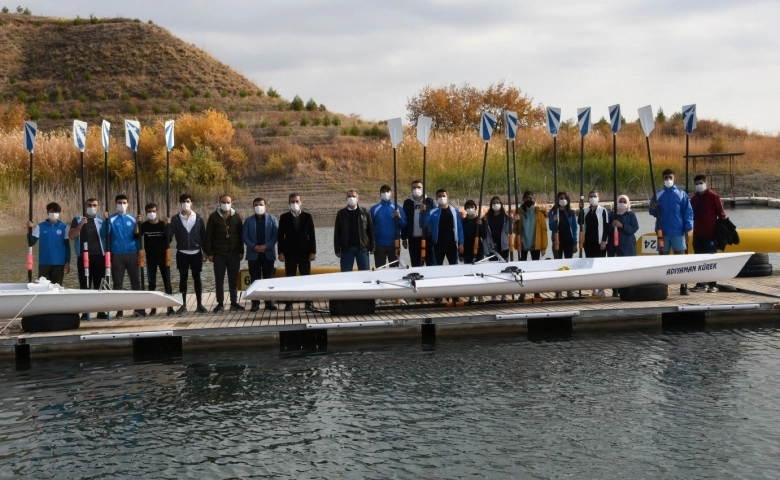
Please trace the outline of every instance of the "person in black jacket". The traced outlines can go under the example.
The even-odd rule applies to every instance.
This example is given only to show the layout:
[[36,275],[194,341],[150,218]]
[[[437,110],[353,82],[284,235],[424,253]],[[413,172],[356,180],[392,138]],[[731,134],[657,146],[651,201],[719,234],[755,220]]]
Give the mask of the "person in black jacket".
[[[172,290],[170,274],[170,267],[167,256],[169,245],[167,229],[170,221],[167,217],[161,220],[158,216],[156,203],[150,203],[145,206],[146,220],[139,214],[136,223],[136,234],[142,235],[146,259],[147,269],[148,288],[151,292],[156,290],[157,269],[159,269],[166,295],[172,295]],[[169,315],[174,313],[173,307],[169,307],[167,311]],[[156,315],[156,308],[151,308],[150,315]]]
[[375,244],[373,223],[371,216],[367,210],[358,205],[359,196],[356,190],[352,189],[347,192],[346,198],[347,202],[346,207],[338,211],[334,228],[334,248],[335,254],[340,260],[341,272],[352,271],[353,265],[357,261],[358,270],[369,270],[369,255],[374,253]]
[[[309,275],[311,271],[311,263],[316,257],[316,243],[314,223],[311,214],[301,210],[301,199],[299,194],[291,193],[288,198],[290,207],[290,211],[280,215],[278,239],[279,260],[285,263],[285,275],[289,277],[295,276],[297,271],[302,275]],[[305,304],[306,310],[313,310],[313,303],[308,300]],[[292,302],[286,302],[285,308],[286,312],[292,310]]]
[[214,263],[215,284],[217,304],[214,309],[214,314],[224,311],[224,286],[225,274],[227,270],[230,299],[230,311],[244,311],[244,307],[238,303],[237,282],[243,250],[242,230],[243,222],[241,217],[232,207],[232,197],[226,194],[220,197],[220,207],[209,216],[206,226],[206,234],[204,251],[210,261]]
[[424,214],[420,212],[430,211],[436,208],[436,200],[426,195],[423,199],[423,183],[419,180],[414,180],[411,185],[412,189],[412,195],[403,202],[403,209],[407,219],[407,224],[406,228],[401,230],[402,246],[409,251],[411,265],[414,267],[423,266],[423,261],[421,251],[421,245],[424,234],[426,239],[426,246],[425,265],[435,265],[433,258],[433,252],[430,228],[422,224]]
[[179,291],[182,296],[182,306],[175,312],[179,314],[187,312],[186,303],[186,298],[188,278],[188,271],[192,271],[195,295],[197,303],[196,312],[201,313],[207,313],[207,309],[202,305],[202,284],[201,275],[203,264],[206,259],[203,249],[206,233],[205,223],[202,217],[192,210],[193,199],[191,195],[186,193],[180,195],[181,212],[171,218],[168,230],[168,242],[175,238],[177,247],[176,258],[176,263],[179,274]]

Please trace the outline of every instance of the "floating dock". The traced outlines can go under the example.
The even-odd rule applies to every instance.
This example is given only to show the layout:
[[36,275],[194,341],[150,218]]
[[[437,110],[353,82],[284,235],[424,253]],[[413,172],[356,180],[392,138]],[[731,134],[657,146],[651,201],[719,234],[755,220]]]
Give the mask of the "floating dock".
[[204,294],[204,304],[210,309],[208,314],[194,314],[194,295],[188,295],[188,314],[133,317],[129,311],[123,319],[82,321],[79,330],[30,334],[24,333],[18,320],[11,323],[0,338],[0,357],[7,361],[23,362],[51,357],[115,356],[152,354],[181,355],[201,350],[217,351],[238,348],[283,352],[300,351],[329,351],[342,344],[397,341],[430,346],[445,337],[488,335],[536,338],[554,337],[575,338],[578,332],[589,330],[607,330],[703,328],[707,325],[744,322],[763,322],[780,320],[780,273],[769,277],[738,278],[719,284],[721,291],[714,293],[699,292],[681,296],[677,285],[671,286],[669,298],[663,301],[631,302],[610,296],[595,298],[555,299],[553,294],[543,294],[541,299],[530,300],[435,303],[411,301],[406,305],[390,302],[380,304],[373,315],[332,317],[327,311],[327,302],[316,302],[314,311],[305,310],[303,303],[293,303],[293,311],[284,311],[284,303],[275,311],[249,312],[250,302],[242,301],[247,311],[212,313],[214,294]]

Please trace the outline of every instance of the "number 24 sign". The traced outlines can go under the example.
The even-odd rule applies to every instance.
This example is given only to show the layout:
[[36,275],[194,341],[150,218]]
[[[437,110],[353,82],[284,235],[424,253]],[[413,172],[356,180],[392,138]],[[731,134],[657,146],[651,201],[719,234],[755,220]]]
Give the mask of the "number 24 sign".
[[645,234],[640,237],[640,244],[641,242],[640,250],[640,254],[658,254],[658,244],[657,235],[653,234]]

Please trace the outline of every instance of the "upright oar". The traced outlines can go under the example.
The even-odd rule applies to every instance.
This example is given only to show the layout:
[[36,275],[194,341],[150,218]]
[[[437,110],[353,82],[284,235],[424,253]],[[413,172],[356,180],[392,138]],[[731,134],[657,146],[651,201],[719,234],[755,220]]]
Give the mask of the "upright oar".
[[[86,217],[86,183],[85,174],[84,153],[86,145],[86,141],[87,123],[79,120],[73,120],[73,138],[74,144],[80,151],[81,190],[82,217]],[[89,278],[89,255],[86,247],[87,243],[83,243],[85,248],[81,251],[85,278],[85,283],[89,289],[90,285]]]
[[[614,195],[613,212],[613,219],[616,218],[617,213],[618,201],[617,174],[616,136],[621,127],[621,116],[620,105],[616,104],[608,107],[610,118],[610,123],[613,136],[613,191]],[[614,251],[614,255],[618,257],[619,235],[618,229],[614,229],[613,239]]]
[[[496,124],[496,116],[486,112],[483,112],[481,116],[479,128],[479,134],[485,143],[482,174],[478,210],[478,216],[482,217],[482,202],[484,190],[486,171],[487,155],[489,143]],[[479,233],[478,231],[474,241],[473,252],[473,263],[475,262],[478,254],[479,246]]]
[[[166,218],[170,219],[170,196],[170,153],[174,146],[174,136],[175,124],[174,120],[169,120],[165,122],[164,129],[166,144]],[[170,242],[166,241],[167,245],[166,251],[165,262],[166,267],[171,267],[171,255]],[[169,238],[166,231],[166,239]]]
[[[506,141],[507,180],[507,214],[511,217],[511,192],[510,171],[509,148],[510,140],[512,141],[514,154],[514,145],[518,122],[517,112],[505,111],[504,114],[504,118]],[[509,243],[510,247],[510,261],[514,261],[514,244],[512,234],[510,233]],[[516,189],[515,187],[515,196],[517,194]],[[516,174],[516,164],[515,166],[515,176]],[[515,180],[515,185],[516,187],[516,178]]]
[[[38,130],[36,122],[24,121],[24,135],[25,147],[29,154],[29,222],[33,222],[33,194],[34,182],[33,178],[34,168],[34,146]],[[26,262],[27,264],[28,282],[32,282],[33,260],[33,248],[28,246]],[[28,239],[32,234],[32,227],[28,227]]]
[[[553,136],[553,152],[554,174],[554,194],[555,200],[553,208],[557,208],[558,182],[557,138],[559,132],[561,115],[561,109],[556,107],[547,107],[546,111],[548,132]],[[555,221],[553,239],[554,257],[556,257],[560,249],[560,242],[558,230],[558,224],[560,220],[559,214],[554,217]]]
[[[585,107],[583,108],[578,108],[577,114],[579,129],[581,136],[581,147],[580,170],[580,203],[584,208],[584,140],[586,135],[590,132],[592,127],[591,118],[591,107]],[[583,255],[584,239],[584,214],[581,213],[579,217],[580,219],[580,230],[579,235],[580,239],[579,256],[581,259]],[[556,200],[557,198],[557,191],[556,193]]]
[[691,194],[689,183],[689,137],[697,125],[696,104],[682,106],[682,115],[686,133],[686,152],[685,156],[686,160],[686,193]]
[[[397,145],[400,144],[403,138],[403,131],[402,120],[400,117],[388,120],[388,125],[393,151],[393,184],[394,204],[396,212],[398,211],[397,188],[397,159],[396,157]],[[400,258],[400,237],[399,218],[394,215],[395,226],[394,231],[395,239],[394,243],[396,260]]]
[[[422,191],[422,197],[423,207],[425,204],[425,194],[427,167],[427,144],[429,139],[432,123],[432,118],[423,115],[419,115],[417,121],[417,139],[423,146],[423,173],[422,180],[423,184]],[[425,262],[427,251],[425,227],[425,215],[420,215],[420,226],[422,231],[421,240],[421,259],[420,264],[425,266]]]
[[649,137],[650,133],[654,130],[654,117],[651,105],[647,105],[638,109],[639,119],[644,133],[646,137],[646,142],[650,174],[650,178],[652,191],[652,203],[655,207],[656,213],[656,220],[658,243],[659,250],[663,252],[664,244],[663,232],[660,226],[660,206],[657,200],[657,193],[655,185]]
[[[137,211],[136,215],[140,215],[141,209],[139,175],[139,169],[137,152],[140,133],[140,122],[133,120],[125,120],[126,144],[133,152],[134,157],[135,175],[136,205]],[[138,255],[138,264],[140,272],[141,289],[145,291],[145,283],[143,270],[144,266],[143,236],[142,235]]]
[[[109,180],[108,157],[110,142],[110,123],[103,119],[101,127],[101,131],[102,143],[104,147],[104,207],[107,211],[109,203]],[[104,279],[101,285],[101,290],[111,290],[111,249],[109,224],[108,219],[104,219],[105,237],[105,270]]]

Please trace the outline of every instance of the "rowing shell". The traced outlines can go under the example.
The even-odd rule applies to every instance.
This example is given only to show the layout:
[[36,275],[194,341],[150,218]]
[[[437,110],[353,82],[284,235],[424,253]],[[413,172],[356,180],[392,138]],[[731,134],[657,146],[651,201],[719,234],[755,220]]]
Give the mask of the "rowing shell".
[[468,265],[437,266],[406,269],[391,268],[376,270],[257,280],[247,289],[244,298],[249,300],[382,299],[451,297],[501,295],[610,288],[620,288],[648,284],[677,284],[719,281],[735,278],[752,253],[689,255],[671,255],[648,257],[618,257],[569,259],[506,263],[490,262]]

